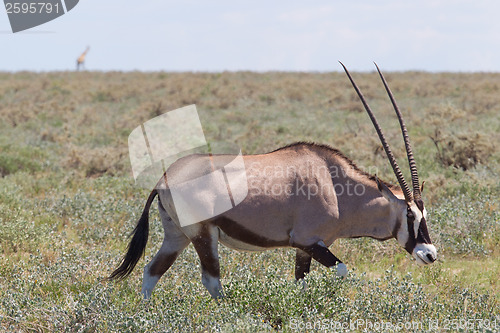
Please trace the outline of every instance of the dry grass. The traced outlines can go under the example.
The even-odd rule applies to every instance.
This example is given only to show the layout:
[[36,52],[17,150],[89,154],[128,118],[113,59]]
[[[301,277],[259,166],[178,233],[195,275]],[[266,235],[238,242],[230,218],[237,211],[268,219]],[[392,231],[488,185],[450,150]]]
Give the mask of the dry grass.
[[[223,73],[69,73],[0,73],[0,120],[3,125],[0,144],[16,147],[48,147],[59,168],[80,170],[84,176],[115,175],[128,175],[127,135],[139,124],[164,112],[193,103],[197,105],[208,140],[236,142],[247,153],[262,153],[295,141],[314,141],[329,144],[343,151],[367,170],[376,168],[381,176],[395,181],[379,142],[358,99],[343,74],[339,73]],[[480,177],[482,186],[495,186],[500,158],[499,148],[493,143],[500,141],[499,121],[500,97],[496,92],[500,84],[500,75],[483,73],[473,74],[432,74],[410,72],[406,73],[390,73],[386,76],[403,109],[417,153],[417,160],[428,187],[427,199],[432,201],[464,186],[470,178],[475,185]],[[406,163],[397,122],[381,84],[374,73],[357,73],[355,77],[380,120],[401,164]]]
[[[84,73],[0,73],[0,287],[4,295],[0,302],[0,328],[15,331],[47,331],[65,328],[70,331],[117,331],[230,329],[263,331],[285,328],[291,316],[306,314],[312,318],[372,318],[380,320],[423,318],[432,310],[447,318],[462,316],[492,319],[498,312],[498,257],[500,226],[498,211],[500,160],[500,74],[483,73],[466,74],[406,72],[385,74],[406,118],[421,176],[427,182],[424,196],[431,218],[429,229],[443,259],[431,269],[416,269],[395,242],[379,242],[363,239],[338,242],[332,250],[356,269],[351,279],[338,286],[332,275],[315,264],[309,293],[301,298],[291,282],[293,259],[290,251],[271,251],[258,255],[239,254],[222,248],[223,282],[232,296],[223,304],[212,304],[194,272],[198,260],[190,248],[158,287],[158,298],[148,305],[139,304],[139,268],[125,284],[109,285],[98,282],[112,270],[126,246],[127,237],[144,204],[145,192],[134,187],[128,157],[127,138],[132,129],[157,115],[195,102],[208,140],[236,142],[246,153],[262,153],[296,141],[313,141],[332,145],[351,157],[362,168],[395,183],[393,173],[372,127],[344,73],[227,73]],[[401,166],[406,168],[406,157],[396,118],[376,73],[353,73],[384,129]],[[160,225],[153,221],[147,257],[153,255],[163,237]]]

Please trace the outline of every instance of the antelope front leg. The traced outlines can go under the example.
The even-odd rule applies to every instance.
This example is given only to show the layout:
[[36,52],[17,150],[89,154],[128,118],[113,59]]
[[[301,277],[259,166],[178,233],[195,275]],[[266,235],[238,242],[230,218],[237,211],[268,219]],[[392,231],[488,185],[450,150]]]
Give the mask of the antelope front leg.
[[[318,242],[308,246],[295,246],[323,265],[327,267],[332,268],[336,265],[336,276],[343,277],[347,276],[347,269],[346,265],[341,262],[335,255],[333,255],[323,241]],[[297,276],[297,266],[296,268],[296,278]],[[301,257],[304,258],[304,256]],[[309,261],[310,264],[310,258]]]
[[295,276],[296,280],[300,280],[304,278],[305,274],[309,273],[310,269],[311,259],[312,259],[311,255],[310,255],[302,250],[297,248],[296,250],[295,271]]

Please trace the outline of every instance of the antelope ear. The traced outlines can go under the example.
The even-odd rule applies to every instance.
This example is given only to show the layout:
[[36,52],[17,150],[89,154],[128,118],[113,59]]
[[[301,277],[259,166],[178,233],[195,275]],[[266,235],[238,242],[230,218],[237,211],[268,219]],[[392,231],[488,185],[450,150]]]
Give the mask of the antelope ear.
[[375,176],[375,178],[378,188],[381,193],[390,203],[394,203],[399,201],[399,200],[382,181],[381,182],[377,176]]
[[421,185],[421,187],[420,192],[423,193],[425,181],[423,181]]

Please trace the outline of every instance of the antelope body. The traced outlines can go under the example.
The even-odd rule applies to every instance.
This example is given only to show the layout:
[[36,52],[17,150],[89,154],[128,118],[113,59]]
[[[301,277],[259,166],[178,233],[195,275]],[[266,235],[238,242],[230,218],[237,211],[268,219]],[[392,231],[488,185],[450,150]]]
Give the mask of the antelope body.
[[[328,146],[309,143],[296,143],[265,154],[243,156],[249,194],[234,208],[212,218],[193,224],[181,226],[176,210],[170,186],[176,177],[191,175],[195,177],[210,173],[209,169],[204,168],[208,160],[215,165],[227,163],[228,155],[193,155],[182,158],[172,164],[150,195],[132,237],[128,250],[120,265],[111,275],[111,279],[126,277],[130,274],[144,252],[148,236],[148,213],[154,198],[159,196],[158,205],[164,231],[164,241],[159,251],[145,268],[142,291],[145,297],[149,297],[158,280],[170,267],[185,248],[192,242],[200,258],[203,283],[213,298],[223,297],[218,256],[218,242],[236,250],[257,251],[281,247],[296,248],[295,278],[300,280],[309,272],[311,260],[314,259],[326,267],[335,267],[339,276],[347,276],[346,266],[327,248],[338,238],[371,237],[380,240],[394,238],[421,264],[430,264],[437,259],[436,249],[432,244],[426,227],[426,212],[423,203],[414,160],[404,122],[383,76],[379,71],[400,120],[412,174],[413,194],[409,189],[374,116],[360,91],[345,68],[346,72],[359,95],[376,128],[401,187],[390,185],[362,171],[339,151]],[[202,192],[195,201],[193,193],[193,205],[203,196]]]

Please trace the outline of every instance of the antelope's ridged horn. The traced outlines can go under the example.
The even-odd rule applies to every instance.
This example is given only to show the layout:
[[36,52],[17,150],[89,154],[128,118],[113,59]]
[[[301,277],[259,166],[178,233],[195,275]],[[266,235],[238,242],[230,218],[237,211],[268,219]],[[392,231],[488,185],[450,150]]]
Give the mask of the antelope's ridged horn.
[[387,142],[379,124],[365,99],[363,95],[352,78],[349,72],[342,62],[340,62],[358,95],[374,126],[386,153],[394,172],[400,185],[405,197],[406,202],[410,202],[412,199],[412,195],[410,190],[392,152]]
[[414,200],[417,201],[421,199],[421,194],[416,163],[413,154],[407,129],[405,124],[401,113],[393,95],[381,71],[376,63],[374,63],[387,92],[398,118],[402,132],[407,153],[408,160],[411,173],[412,180],[413,192]]

